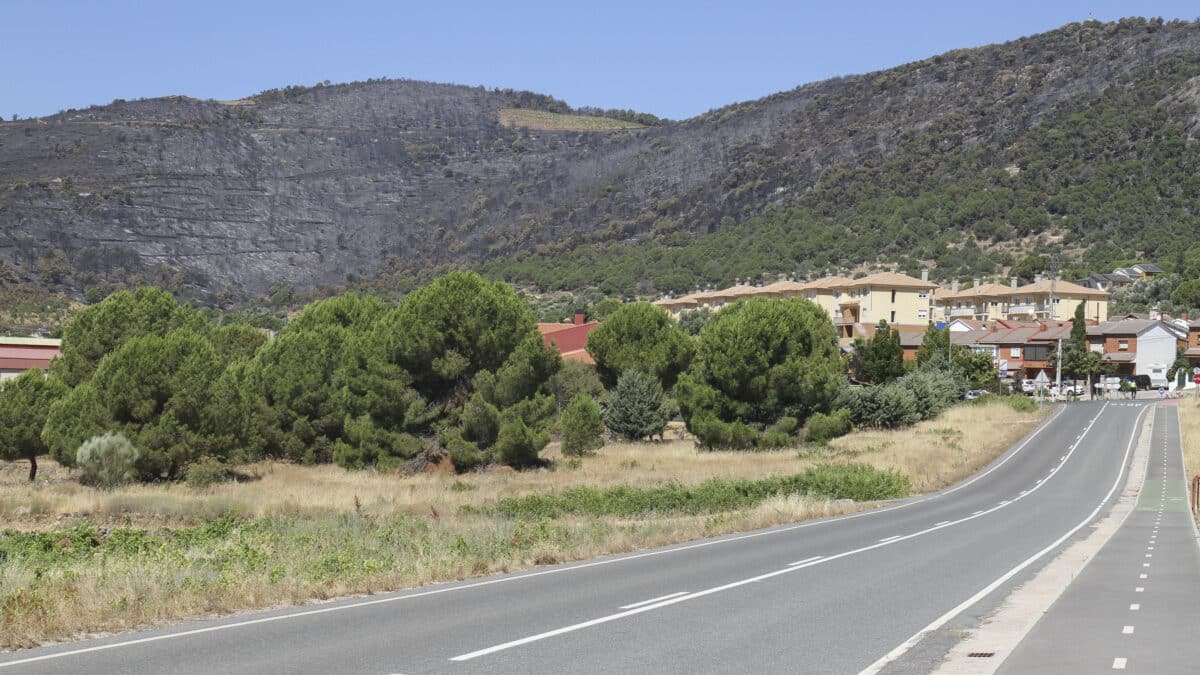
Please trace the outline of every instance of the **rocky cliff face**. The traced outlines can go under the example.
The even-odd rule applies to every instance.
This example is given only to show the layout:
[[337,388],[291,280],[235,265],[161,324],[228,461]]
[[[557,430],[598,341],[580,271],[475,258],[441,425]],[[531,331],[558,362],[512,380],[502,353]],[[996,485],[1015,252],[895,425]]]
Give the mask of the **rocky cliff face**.
[[[0,257],[15,273],[79,291],[95,283],[158,275],[198,295],[259,293],[276,281],[303,288],[340,281],[350,274],[371,274],[388,261],[417,267],[443,261],[471,261],[603,241],[636,241],[713,232],[771,206],[785,206],[810,189],[829,168],[881,163],[926,130],[950,131],[963,150],[986,147],[1015,130],[1033,128],[1061,102],[1099,95],[1123,75],[1180,53],[1200,51],[1198,24],[1135,21],[1119,25],[1083,24],[993,47],[961,50],[882,72],[821,82],[661,127],[616,132],[538,131],[501,126],[498,111],[523,104],[518,93],[408,81],[383,81],[276,91],[229,103],[177,97],[115,103],[43,118],[0,123]],[[1196,102],[1194,86],[1177,91],[1176,100]]]

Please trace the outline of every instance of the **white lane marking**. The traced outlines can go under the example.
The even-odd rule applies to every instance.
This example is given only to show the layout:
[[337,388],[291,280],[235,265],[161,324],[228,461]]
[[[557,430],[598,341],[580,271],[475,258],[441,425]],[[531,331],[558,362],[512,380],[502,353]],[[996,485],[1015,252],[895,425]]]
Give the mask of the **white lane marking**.
[[[1116,491],[1123,475],[1141,425],[1141,421],[1147,407],[1143,408],[1138,414],[1132,427],[1131,436],[1117,474],[1107,494],[1096,506],[1090,514],[1058,539],[1022,562],[972,596],[939,617],[905,641],[863,670],[859,675],[873,675],[908,651],[927,635],[940,628],[952,619],[994,591],[1013,577],[1057,547],[1087,525],[1100,511]],[[1105,402],[1097,416],[1085,430],[1084,436],[1109,404]],[[1147,568],[1150,563],[1143,563]]]
[[1136,611],[1140,610],[1140,604],[1138,603],[1134,603],[1129,606],[1130,611]]
[[1113,659],[1112,669],[1117,670],[1122,670],[1126,669],[1127,659],[1122,657],[1118,657]]
[[1145,591],[1144,587],[1135,587],[1135,592],[1137,593],[1141,593]]
[[935,524],[935,526],[945,525],[950,523],[952,521],[942,521],[940,522]]
[[894,541],[901,538],[901,535],[896,535],[889,537],[878,540],[882,543],[884,543]]
[[1135,627],[1131,625],[1125,625],[1122,630],[1122,634],[1134,634]]
[[[1044,432],[1067,408],[1058,409],[1014,448],[984,471],[957,485],[929,496],[882,508],[776,528],[599,560],[512,576],[508,576],[424,591],[260,618],[71,650],[10,661],[0,662],[0,668],[135,645],[242,627],[382,604],[562,573],[717,545],[785,533],[812,527],[885,513],[913,506],[964,489],[997,470],[1023,451],[1030,443]],[[1087,427],[1091,427],[1107,407],[1106,402]]]
[[[904,541],[997,511],[1017,500],[1011,500],[944,525],[938,525],[906,535],[899,535],[885,539],[878,543],[770,572],[652,604],[539,633],[452,657],[451,661],[461,662],[614,621],[630,616],[662,608],[792,572]],[[1086,524],[1086,520],[1036,556],[1039,557],[1079,530]],[[1086,427],[1083,435],[1087,434],[1102,415],[1108,404],[1104,404]],[[1111,496],[1116,487],[1115,482],[1113,487],[1089,517],[1091,519]],[[1058,472],[1065,463],[1065,460],[1050,471],[1051,476]],[[1070,447],[1066,457],[1070,457],[1080,444],[1076,443]],[[1122,474],[1132,445],[1132,438],[1121,470]],[[1022,564],[1022,568],[1033,562],[1036,557]],[[1017,569],[1010,572],[1009,576],[1014,575],[1021,570]]]
[[1150,567],[1150,563],[1143,563],[1143,567]]
[[1153,554],[1149,554],[1149,553],[1144,556],[1147,558],[1152,558],[1153,556]]
[[673,593],[661,596],[619,607],[621,609],[630,609],[672,598],[688,594],[686,590]]
[[1141,579],[1147,579],[1148,577],[1148,575],[1144,573],[1143,573],[1139,575],[1140,580]]
[[819,560],[825,556],[814,556],[809,558],[808,558],[788,564],[791,566],[799,565]]

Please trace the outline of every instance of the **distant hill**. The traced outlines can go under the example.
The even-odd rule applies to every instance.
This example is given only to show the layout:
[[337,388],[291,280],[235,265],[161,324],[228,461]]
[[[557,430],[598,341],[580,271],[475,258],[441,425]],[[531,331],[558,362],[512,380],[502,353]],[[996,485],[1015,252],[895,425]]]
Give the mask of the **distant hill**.
[[674,123],[628,111],[590,111],[593,122],[546,95],[406,81],[384,81],[276,90],[230,103],[177,97],[127,102],[0,124],[0,269],[0,279],[25,279],[76,292],[150,279],[202,297],[233,298],[285,285],[303,288],[374,276],[397,283],[436,266],[471,265],[495,276],[548,288],[595,286],[612,293],[678,291],[764,272],[813,273],[889,262],[909,271],[932,264],[934,278],[1002,272],[1029,253],[1063,252],[1068,266],[1093,270],[1133,256],[1164,261],[1200,241],[1200,157],[1194,137],[1200,122],[1200,23],[1131,19],[1109,24],[1087,22],[998,45],[955,51],[881,72],[823,81]]

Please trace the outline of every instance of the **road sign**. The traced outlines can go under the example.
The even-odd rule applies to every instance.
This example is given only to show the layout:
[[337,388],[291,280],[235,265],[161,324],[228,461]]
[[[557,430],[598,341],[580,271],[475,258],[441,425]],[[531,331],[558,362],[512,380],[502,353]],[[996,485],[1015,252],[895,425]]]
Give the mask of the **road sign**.
[[1193,382],[1196,384],[1200,385],[1200,374],[1197,374],[1193,376]]
[[1198,367],[1193,367],[1192,371],[1194,375],[1200,375],[1200,366],[1196,366]]
[[1008,361],[1005,359],[999,359],[998,364],[999,378],[1004,379],[1008,377]]

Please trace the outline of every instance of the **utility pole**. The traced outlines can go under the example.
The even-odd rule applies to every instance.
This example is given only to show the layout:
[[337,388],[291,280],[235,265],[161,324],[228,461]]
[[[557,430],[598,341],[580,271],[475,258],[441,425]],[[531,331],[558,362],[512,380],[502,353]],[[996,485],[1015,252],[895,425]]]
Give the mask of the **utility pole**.
[[1050,276],[1049,313],[1049,318],[1057,318],[1055,315],[1056,310],[1055,301],[1055,297],[1057,270],[1060,262],[1060,254],[1056,252],[1051,255],[1050,262]]
[[1062,383],[1062,362],[1063,358],[1062,347],[1062,337],[1060,336],[1057,341],[1056,377],[1056,391],[1058,396],[1061,397],[1062,395],[1061,387]]

